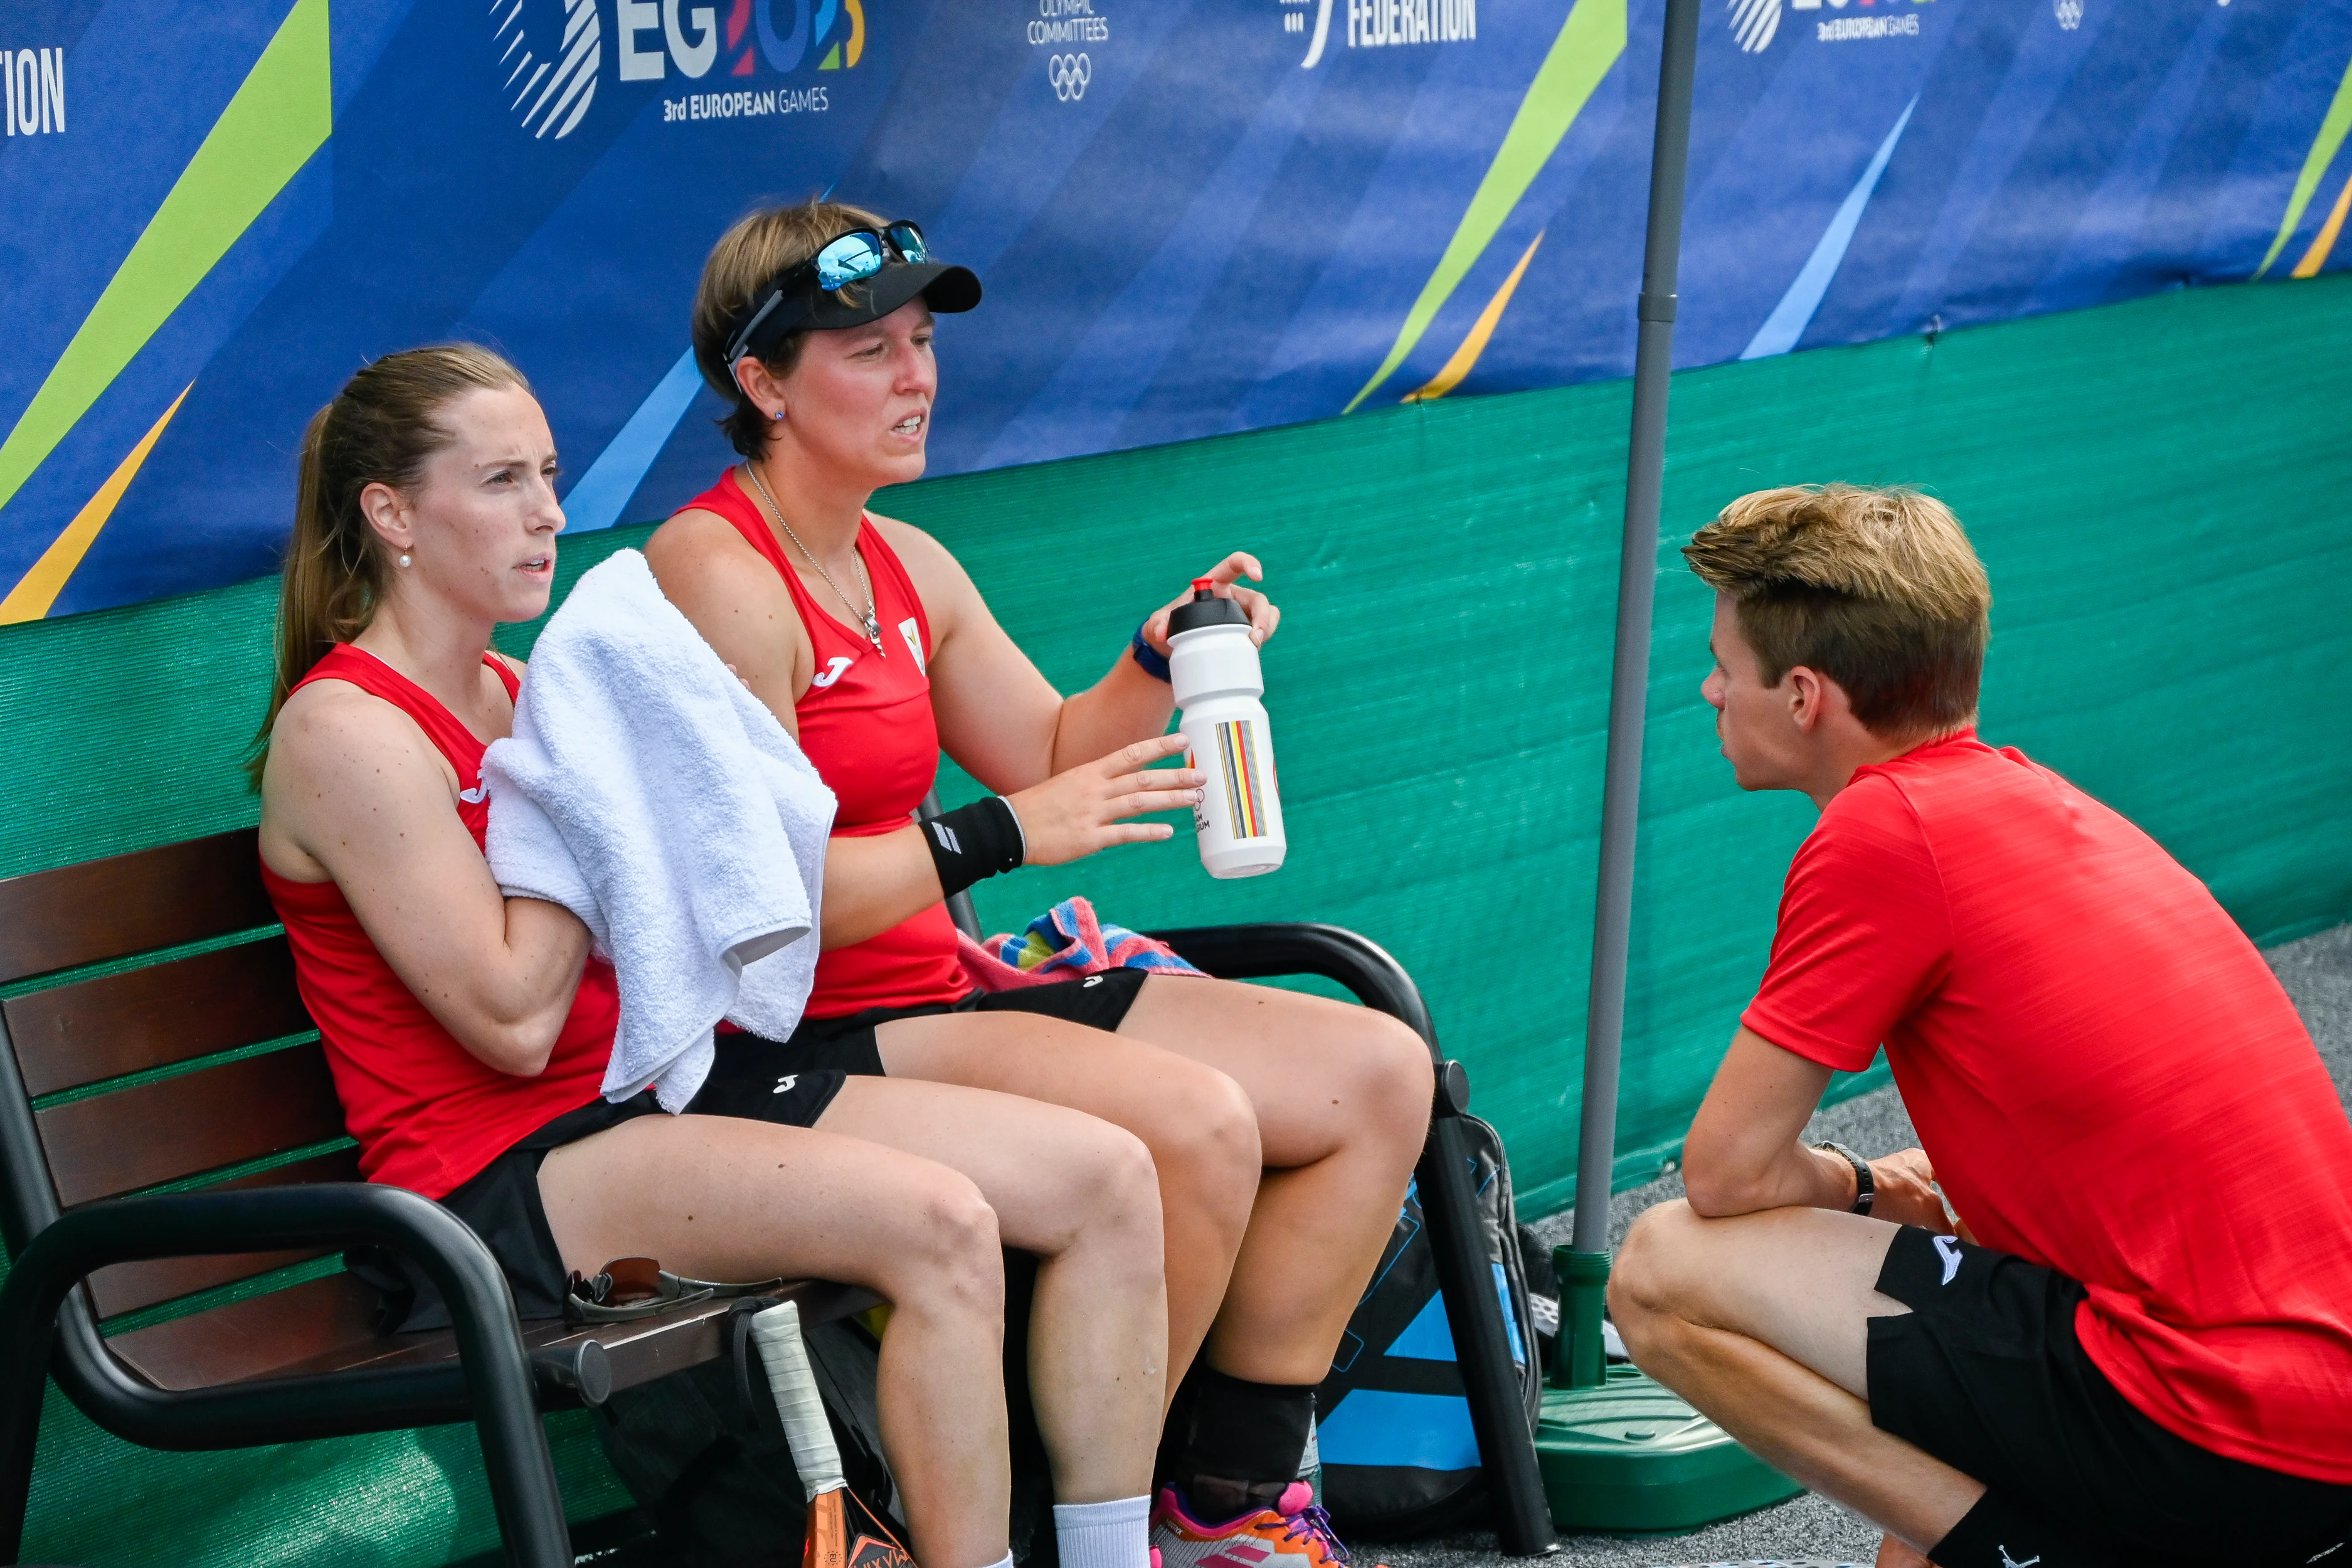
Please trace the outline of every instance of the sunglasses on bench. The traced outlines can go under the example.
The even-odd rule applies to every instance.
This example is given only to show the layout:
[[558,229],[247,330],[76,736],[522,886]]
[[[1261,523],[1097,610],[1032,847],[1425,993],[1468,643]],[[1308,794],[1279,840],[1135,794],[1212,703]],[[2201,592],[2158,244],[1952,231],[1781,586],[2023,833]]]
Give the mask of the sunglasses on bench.
[[566,1320],[575,1323],[625,1321],[652,1316],[670,1309],[716,1298],[751,1295],[776,1289],[785,1283],[782,1278],[741,1283],[702,1280],[677,1275],[661,1268],[656,1259],[639,1256],[611,1260],[593,1278],[574,1271],[570,1275],[564,1303]]

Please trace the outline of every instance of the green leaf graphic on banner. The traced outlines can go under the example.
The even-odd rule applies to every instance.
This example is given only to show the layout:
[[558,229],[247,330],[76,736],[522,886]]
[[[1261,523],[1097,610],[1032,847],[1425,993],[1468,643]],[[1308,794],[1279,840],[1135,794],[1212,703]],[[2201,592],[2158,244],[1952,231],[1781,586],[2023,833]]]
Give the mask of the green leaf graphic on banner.
[[2266,273],[2288,242],[2333,159],[2352,129],[2352,61],[2348,64],[2294,187],[2287,210],[2274,239],[2253,277],[2259,279]]
[[1416,346],[1434,317],[1486,247],[1580,112],[1596,87],[1622,53],[1626,44],[1626,0],[1577,0],[1526,94],[1501,144],[1438,264],[1410,311],[1385,361],[1342,412],[1351,412],[1397,369]]
[[327,138],[331,129],[329,0],[298,0],[120,266],[0,448],[0,508],[4,508],[115,378]]

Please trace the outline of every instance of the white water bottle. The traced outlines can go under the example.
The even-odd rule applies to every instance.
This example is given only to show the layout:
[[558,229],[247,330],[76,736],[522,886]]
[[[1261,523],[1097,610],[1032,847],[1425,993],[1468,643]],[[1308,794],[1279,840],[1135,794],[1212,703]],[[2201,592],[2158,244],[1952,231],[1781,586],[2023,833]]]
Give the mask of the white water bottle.
[[1245,611],[1233,600],[1216,595],[1212,579],[1195,579],[1193,600],[1174,609],[1170,620],[1170,674],[1190,751],[1190,767],[1205,774],[1202,800],[1193,807],[1200,856],[1205,868],[1216,879],[1234,879],[1268,873],[1282,866],[1286,847],[1267,716],[1260,699],[1265,689],[1258,652]]

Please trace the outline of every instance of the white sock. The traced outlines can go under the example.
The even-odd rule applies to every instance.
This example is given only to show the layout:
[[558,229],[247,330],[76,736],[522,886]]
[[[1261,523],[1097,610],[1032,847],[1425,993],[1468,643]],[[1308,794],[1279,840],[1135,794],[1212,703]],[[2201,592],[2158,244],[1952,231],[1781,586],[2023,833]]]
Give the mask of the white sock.
[[1061,1568],[1146,1568],[1149,1552],[1148,1523],[1151,1499],[1143,1496],[1087,1504],[1055,1504],[1054,1517]]
[[1013,1568],[1014,1561],[1013,1554],[1009,1549],[1004,1556],[992,1563],[986,1565],[986,1568]]

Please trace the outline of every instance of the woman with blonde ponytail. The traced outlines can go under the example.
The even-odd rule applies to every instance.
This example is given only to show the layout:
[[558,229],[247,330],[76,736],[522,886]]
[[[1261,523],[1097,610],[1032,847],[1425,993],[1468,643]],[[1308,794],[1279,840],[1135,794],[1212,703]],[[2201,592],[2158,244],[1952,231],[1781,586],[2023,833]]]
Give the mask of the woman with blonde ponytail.
[[383,591],[383,559],[350,493],[331,494],[327,480],[331,446],[338,475],[362,471],[396,477],[413,484],[435,433],[427,419],[399,417],[430,406],[459,387],[523,386],[521,376],[500,357],[471,344],[453,344],[390,357],[362,372],[336,402],[321,409],[310,421],[300,450],[294,525],[284,563],[281,601],[275,641],[276,674],[270,702],[247,767],[257,791],[261,787],[271,731],[291,690],[335,645],[352,642],[366,628]]
[[[822,1277],[871,1287],[895,1306],[878,1374],[885,1443],[922,1568],[1009,1564],[998,1206],[1055,1217],[1037,1247],[1085,1309],[1059,1352],[1069,1375],[1105,1388],[1104,1405],[1157,1413],[1165,1326],[1158,1205],[1150,1158],[1130,1135],[1077,1112],[940,1085],[857,1080],[818,1070],[763,1091],[757,1119],[721,1101],[669,1116],[646,1094],[612,1104],[599,1095],[617,1019],[617,985],[580,921],[557,904],[502,896],[481,851],[488,811],[478,773],[486,744],[510,731],[521,667],[488,649],[496,624],[536,618],[549,605],[560,529],[554,443],[520,374],[488,350],[456,343],[393,354],[362,369],[307,429],[278,630],[278,674],[257,756],[262,866],[368,1176],[435,1197],[477,1230],[502,1263],[522,1316],[557,1315],[571,1270],[593,1277],[609,1259],[656,1255],[667,1268],[705,1278]],[[861,1103],[864,1124],[967,1122],[992,1129],[965,1151],[971,1169],[824,1127],[835,1100]],[[446,1310],[404,1266],[394,1266],[386,1304],[406,1328],[446,1321]]]

